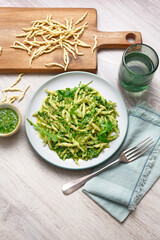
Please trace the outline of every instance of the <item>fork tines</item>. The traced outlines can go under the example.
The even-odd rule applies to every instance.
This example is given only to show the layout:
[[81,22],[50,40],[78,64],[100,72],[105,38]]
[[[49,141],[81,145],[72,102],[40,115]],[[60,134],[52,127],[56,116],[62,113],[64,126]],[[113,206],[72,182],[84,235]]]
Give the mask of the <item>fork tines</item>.
[[132,161],[139,157],[153,147],[153,143],[154,143],[153,139],[150,137],[149,137],[144,140],[140,142],[134,146],[130,148],[125,151],[124,151],[126,158],[128,158],[129,161]]

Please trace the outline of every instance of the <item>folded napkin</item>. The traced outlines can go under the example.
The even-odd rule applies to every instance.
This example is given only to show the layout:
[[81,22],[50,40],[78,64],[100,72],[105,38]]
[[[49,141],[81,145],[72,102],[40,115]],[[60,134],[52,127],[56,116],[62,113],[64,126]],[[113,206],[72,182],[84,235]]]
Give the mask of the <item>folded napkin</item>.
[[131,211],[135,209],[137,205],[142,198],[152,186],[157,179],[160,175],[160,113],[158,113],[144,103],[140,103],[135,107],[130,110],[129,115],[129,125],[127,135],[122,145],[116,154],[109,160],[99,167],[94,170],[96,170],[119,158],[121,152],[148,137],[152,137],[155,143],[153,148],[136,160],[130,163],[121,163],[117,165],[113,166],[97,176],[87,182],[84,186],[83,191],[103,208],[115,218],[121,222],[124,221]]

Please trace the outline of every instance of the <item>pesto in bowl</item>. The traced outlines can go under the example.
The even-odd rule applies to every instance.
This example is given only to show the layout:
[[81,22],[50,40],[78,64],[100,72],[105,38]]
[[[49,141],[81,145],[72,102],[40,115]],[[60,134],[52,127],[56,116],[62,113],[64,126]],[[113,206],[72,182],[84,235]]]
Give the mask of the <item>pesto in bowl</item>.
[[15,133],[19,129],[21,121],[21,116],[19,111],[14,105],[7,103],[2,103],[4,104],[0,104],[0,136],[2,137],[9,136]]

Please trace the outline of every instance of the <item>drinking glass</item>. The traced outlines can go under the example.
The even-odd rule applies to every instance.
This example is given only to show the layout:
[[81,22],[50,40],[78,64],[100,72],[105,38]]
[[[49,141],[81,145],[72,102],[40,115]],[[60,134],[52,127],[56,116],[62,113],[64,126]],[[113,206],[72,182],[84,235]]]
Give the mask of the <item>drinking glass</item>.
[[157,54],[155,50],[151,47],[145,44],[133,44],[124,51],[122,58],[122,62],[119,71],[119,80],[122,87],[127,90],[131,92],[139,92],[145,90],[150,84],[153,78],[155,72],[158,67],[159,63],[159,59]]

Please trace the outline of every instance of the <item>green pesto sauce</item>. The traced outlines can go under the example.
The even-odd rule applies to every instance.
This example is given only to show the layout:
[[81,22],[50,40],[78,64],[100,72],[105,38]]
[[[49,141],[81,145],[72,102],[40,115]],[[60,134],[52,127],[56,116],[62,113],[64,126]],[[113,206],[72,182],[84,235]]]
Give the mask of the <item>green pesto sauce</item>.
[[2,134],[6,134],[11,132],[15,129],[18,124],[18,120],[19,121],[17,113],[13,110],[9,108],[1,108],[0,111],[0,133]]

